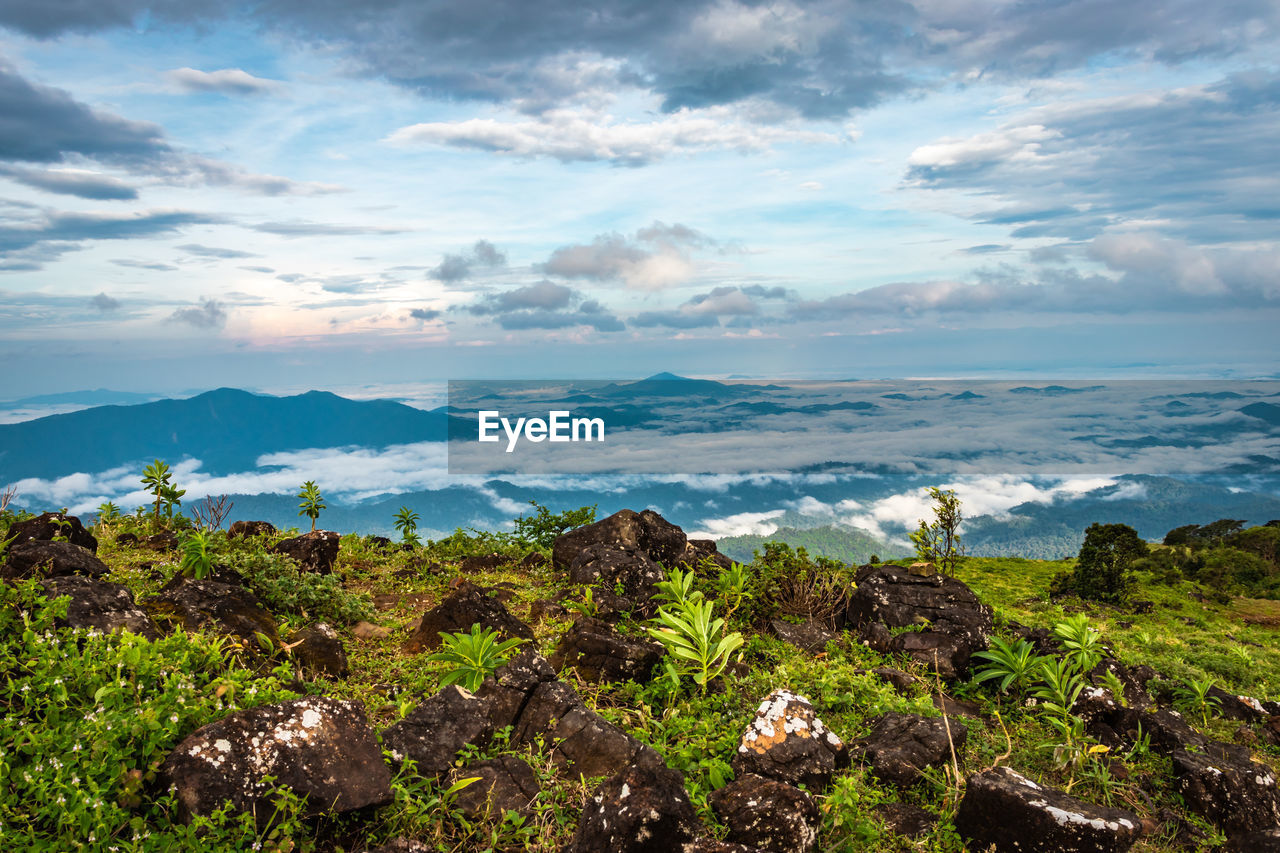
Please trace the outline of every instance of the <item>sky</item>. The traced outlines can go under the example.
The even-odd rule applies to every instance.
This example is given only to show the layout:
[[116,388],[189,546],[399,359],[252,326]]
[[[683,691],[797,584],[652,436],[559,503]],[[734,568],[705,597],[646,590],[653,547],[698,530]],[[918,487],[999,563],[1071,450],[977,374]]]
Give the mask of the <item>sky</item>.
[[0,18],[0,399],[89,388],[168,392],[225,385],[278,392],[468,378],[637,377],[664,370],[690,375],[814,378],[912,376],[1141,376],[1280,377],[1274,331],[1280,315],[1280,6],[1268,0],[1101,2],[1097,0],[742,3],[734,0],[628,3],[269,0],[254,4],[204,0],[5,0]]

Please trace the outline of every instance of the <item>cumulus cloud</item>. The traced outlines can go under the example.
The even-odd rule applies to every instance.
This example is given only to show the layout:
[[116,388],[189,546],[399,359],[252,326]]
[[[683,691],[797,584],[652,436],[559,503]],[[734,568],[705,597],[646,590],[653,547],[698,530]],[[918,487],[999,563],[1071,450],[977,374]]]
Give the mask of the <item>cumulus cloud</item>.
[[241,69],[235,68],[224,69],[208,72],[186,67],[165,72],[165,79],[176,88],[182,91],[195,93],[208,92],[230,95],[252,95],[269,93],[281,87],[279,81],[271,80],[257,77]]
[[437,320],[443,315],[442,311],[434,309],[418,308],[414,308],[409,311],[409,316],[413,319],[426,322]]
[[692,252],[716,246],[715,241],[694,229],[678,223],[669,226],[656,221],[629,237],[616,233],[598,235],[591,244],[576,244],[557,248],[538,269],[550,275],[599,281],[621,280],[629,287],[642,290],[660,290],[686,281],[695,273]]
[[717,287],[706,293],[695,295],[674,310],[641,312],[631,319],[631,325],[639,327],[662,327],[678,329],[692,329],[720,326],[722,317],[730,317],[730,324],[741,325],[735,321],[745,321],[760,313],[760,307],[755,299],[788,299],[791,294],[783,287],[768,288],[756,284],[744,287],[726,286]]
[[176,309],[170,316],[171,321],[186,323],[194,327],[202,329],[211,329],[218,328],[224,325],[227,318],[227,313],[223,304],[215,299],[201,297],[198,306]]
[[813,144],[840,142],[838,137],[829,133],[746,123],[734,120],[726,107],[698,111],[685,109],[645,123],[626,122],[577,110],[554,110],[533,119],[502,121],[489,118],[415,124],[399,129],[385,139],[389,143],[399,145],[427,143],[480,150],[526,158],[549,157],[563,162],[603,161],[622,166],[644,166],[670,157],[712,150],[729,150],[747,153],[764,152],[776,144],[794,142]]
[[429,275],[439,281],[449,283],[460,281],[470,278],[476,269],[492,269],[505,266],[507,257],[491,243],[483,239],[478,241],[466,252],[455,254],[445,254],[440,263],[429,271]]
[[519,310],[530,309],[555,310],[568,307],[570,303],[581,298],[573,289],[547,280],[543,280],[534,284],[502,292],[487,294],[467,308],[470,313],[480,315],[501,314]]

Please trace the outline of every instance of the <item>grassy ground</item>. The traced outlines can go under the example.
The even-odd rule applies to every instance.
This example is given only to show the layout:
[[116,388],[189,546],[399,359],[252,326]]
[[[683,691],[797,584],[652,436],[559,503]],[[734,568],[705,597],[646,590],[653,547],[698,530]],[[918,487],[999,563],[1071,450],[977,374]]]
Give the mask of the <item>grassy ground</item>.
[[[740,655],[750,669],[705,692],[689,686],[674,691],[667,683],[594,685],[578,682],[572,670],[561,674],[605,717],[656,748],[672,766],[684,772],[692,799],[713,833],[722,832],[706,803],[709,793],[730,778],[729,761],[762,696],[781,686],[808,696],[829,728],[849,742],[867,733],[874,718],[890,710],[935,715],[933,678],[907,661],[877,654],[844,635],[820,654],[805,653],[740,623],[734,626],[747,636]],[[881,783],[857,765],[820,796],[822,851],[962,851],[951,825],[965,775],[1001,763],[1088,800],[1124,806],[1154,820],[1167,808],[1203,830],[1200,849],[1211,849],[1222,842],[1216,830],[1185,814],[1171,786],[1169,759],[1140,751],[1118,756],[1111,778],[1055,767],[1052,730],[1036,712],[986,687],[965,683],[947,687],[952,696],[978,702],[983,717],[960,721],[969,728],[968,747],[957,757],[958,779],[951,767],[934,768],[923,783],[905,792]],[[531,620],[530,605],[570,589],[549,566],[527,570],[514,565],[529,548],[490,540],[456,540],[408,551],[378,548],[358,536],[344,536],[336,572],[369,622],[390,630],[384,637],[360,639],[351,624],[338,624],[350,657],[351,675],[346,680],[308,679],[305,690],[363,702],[376,729],[390,725],[439,688],[444,666],[401,648],[419,616],[446,596],[459,575],[456,561],[468,552],[505,551],[509,563],[465,578],[482,586],[506,586],[514,594],[507,608],[534,628],[538,650],[548,655],[573,618]],[[1136,598],[1153,603],[1148,613],[1100,606],[1083,608],[1122,663],[1151,665],[1167,678],[1183,681],[1210,678],[1232,691],[1269,699],[1278,688],[1280,610],[1275,602],[1237,600],[1223,606],[1203,598],[1186,580],[1168,586],[1139,575]],[[429,840],[442,850],[558,850],[572,834],[581,805],[595,783],[555,770],[543,748],[508,748],[501,737],[483,755],[512,751],[523,756],[540,773],[546,794],[535,816],[470,823],[451,809],[447,788],[406,777],[396,780],[396,801],[372,818],[374,841],[402,833]],[[1046,595],[1051,578],[1071,563],[970,557],[957,574],[994,608],[998,632],[1012,622],[1045,627],[1082,608],[1080,602],[1053,603]],[[99,553],[112,569],[111,580],[127,584],[140,596],[156,591],[175,570],[175,556],[117,544],[105,535]],[[894,835],[879,817],[877,805],[898,801],[918,804],[938,817],[937,827],[920,839]],[[320,836],[349,845],[355,825],[343,820],[318,828],[298,823],[265,847],[308,850]],[[908,670],[927,683],[902,696],[867,670],[886,665]],[[1162,826],[1134,846],[1139,853],[1175,850],[1171,826]],[[1235,740],[1239,724],[1211,717],[1206,723],[1187,718],[1215,738]],[[298,627],[316,618],[305,609],[277,610],[276,616]],[[1280,750],[1257,747],[1261,760],[1280,767]],[[261,544],[223,545],[224,557],[261,548]],[[268,664],[288,664],[287,652],[280,651]],[[190,730],[173,732],[174,744]]]

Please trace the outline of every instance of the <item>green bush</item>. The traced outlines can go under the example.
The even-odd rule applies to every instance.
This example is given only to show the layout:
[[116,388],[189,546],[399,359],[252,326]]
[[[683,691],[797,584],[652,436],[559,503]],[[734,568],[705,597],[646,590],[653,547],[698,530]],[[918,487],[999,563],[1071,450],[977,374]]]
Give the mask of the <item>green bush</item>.
[[1148,554],[1149,548],[1132,527],[1122,524],[1105,524],[1093,523],[1087,530],[1073,572],[1055,577],[1052,589],[1053,594],[1073,593],[1084,599],[1105,602],[1120,602],[1127,596],[1130,587],[1129,568],[1134,561]]
[[766,542],[762,554],[758,551],[751,565],[752,586],[747,603],[742,609],[758,624],[777,617],[828,621],[845,606],[852,583],[852,571],[842,563],[822,557],[812,560],[803,546],[794,550],[784,542]]
[[47,602],[38,583],[32,581],[0,587],[0,669],[7,677],[0,685],[0,745],[0,845],[13,850],[105,849],[110,838],[130,850],[243,849],[263,840],[250,819],[223,814],[185,826],[177,820],[173,798],[146,792],[165,756],[192,731],[239,709],[294,698],[273,676],[261,679],[230,664],[218,641],[181,632],[154,642],[133,634],[55,629],[55,620],[66,614],[66,598]]
[[535,501],[528,501],[536,509],[533,514],[515,519],[513,536],[533,547],[545,549],[551,547],[556,537],[568,530],[592,523],[596,520],[596,506],[584,506],[576,509],[553,513],[546,507],[540,505]]
[[353,594],[344,589],[337,574],[322,575],[301,570],[294,561],[281,555],[252,550],[229,555],[226,559],[227,565],[242,575],[267,608],[274,613],[300,616],[305,621],[320,621],[344,624],[370,619],[373,613],[371,600],[367,594]]

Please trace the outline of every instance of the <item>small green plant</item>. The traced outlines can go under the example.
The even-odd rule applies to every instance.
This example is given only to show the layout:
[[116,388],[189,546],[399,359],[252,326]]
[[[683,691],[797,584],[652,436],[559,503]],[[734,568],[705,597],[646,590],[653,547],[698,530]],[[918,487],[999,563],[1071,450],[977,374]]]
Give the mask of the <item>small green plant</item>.
[[1101,673],[1100,678],[1103,685],[1111,694],[1114,700],[1122,707],[1127,707],[1124,684],[1116,674],[1111,669],[1106,669]]
[[395,526],[402,536],[402,542],[407,545],[417,546],[420,542],[416,533],[418,522],[420,518],[419,514],[413,511],[408,506],[402,506],[395,515]]
[[964,548],[958,531],[963,518],[960,509],[960,502],[954,490],[944,490],[932,486],[928,492],[933,502],[934,521],[930,523],[921,518],[918,530],[910,534],[910,539],[914,546],[919,560],[934,564],[943,575],[954,576],[955,570],[964,554]]
[[1079,672],[1083,673],[1092,670],[1102,658],[1104,654],[1100,632],[1091,626],[1087,614],[1075,614],[1054,625],[1053,632],[1065,649]]
[[583,593],[582,601],[565,600],[564,605],[568,610],[576,612],[583,616],[594,618],[597,615],[598,607],[593,595],[593,588],[585,585]]
[[486,677],[492,674],[509,659],[509,653],[526,641],[518,637],[498,642],[499,630],[484,627],[477,623],[472,626],[470,633],[458,633],[440,632],[442,647],[440,651],[430,655],[428,660],[449,664],[452,668],[441,678],[441,685],[460,683],[469,691],[477,690]]
[[596,506],[584,506],[576,509],[553,513],[546,507],[540,505],[535,501],[528,501],[535,509],[534,514],[515,518],[513,536],[534,547],[546,549],[551,547],[556,537],[568,530],[592,523],[596,520]]
[[212,570],[212,555],[210,551],[212,536],[207,531],[199,530],[188,535],[182,545],[181,569],[197,579],[202,579],[208,576]]
[[158,527],[161,525],[161,515],[163,510],[166,518],[171,520],[174,506],[181,503],[180,498],[186,493],[186,489],[177,489],[171,482],[172,472],[169,466],[159,459],[155,459],[152,464],[145,467],[141,481],[148,491],[155,495],[155,500],[152,518],[153,524]]
[[97,520],[99,524],[108,524],[117,520],[120,518],[120,508],[111,501],[104,501],[97,509]]
[[717,590],[720,600],[724,602],[726,620],[731,619],[736,612],[745,604],[752,594],[752,571],[745,565],[735,561],[727,568],[722,568],[717,578]]
[[683,676],[688,676],[705,692],[710,681],[720,675],[729,664],[731,654],[743,645],[743,636],[738,632],[725,633],[725,619],[713,618],[714,602],[702,600],[700,596],[685,598],[684,604],[674,605],[672,611],[660,607],[654,620],[659,626],[647,628],[648,633],[664,645],[668,654],[665,660],[665,669],[674,687],[678,686]]
[[694,589],[694,584],[696,577],[693,571],[685,571],[676,566],[666,572],[666,579],[655,584],[657,591],[653,597],[676,608],[684,608],[689,602],[703,600],[702,592]]
[[973,657],[989,662],[979,670],[974,680],[976,684],[990,680],[999,680],[998,688],[1001,693],[1007,693],[1011,685],[1019,693],[1025,692],[1038,674],[1044,659],[1035,654],[1033,645],[1025,640],[1009,641],[999,637],[992,637],[990,648],[986,651],[977,653]]
[[297,496],[301,501],[298,515],[308,517],[311,521],[311,532],[315,531],[318,517],[321,511],[327,508],[322,496],[315,482],[308,479],[303,485]]
[[1215,681],[1211,678],[1192,679],[1175,690],[1175,701],[1178,706],[1187,711],[1200,714],[1202,726],[1208,726],[1208,719],[1211,714],[1220,710],[1221,702],[1217,697],[1210,695],[1210,691],[1215,687]]

